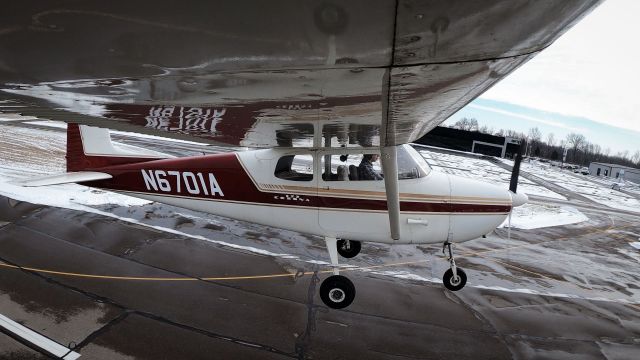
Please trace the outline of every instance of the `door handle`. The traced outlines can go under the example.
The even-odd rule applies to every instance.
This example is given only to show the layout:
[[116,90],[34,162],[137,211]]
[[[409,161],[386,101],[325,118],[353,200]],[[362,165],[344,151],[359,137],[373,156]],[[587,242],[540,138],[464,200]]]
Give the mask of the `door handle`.
[[408,220],[407,218],[407,223],[410,224],[417,224],[421,225],[428,226],[429,223],[428,220],[420,219],[415,219],[409,218]]

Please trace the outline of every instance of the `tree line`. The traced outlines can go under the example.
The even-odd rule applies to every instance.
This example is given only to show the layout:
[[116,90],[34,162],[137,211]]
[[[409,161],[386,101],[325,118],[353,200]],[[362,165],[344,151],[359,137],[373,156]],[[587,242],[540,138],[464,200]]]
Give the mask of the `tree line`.
[[558,161],[562,161],[562,156],[565,148],[568,149],[566,162],[587,167],[592,162],[611,163],[626,166],[640,168],[640,149],[632,153],[628,150],[612,153],[611,148],[603,148],[598,144],[588,141],[584,135],[577,133],[570,133],[563,139],[557,138],[552,132],[543,136],[542,132],[536,127],[530,129],[527,134],[511,130],[496,130],[485,125],[479,126],[477,119],[464,117],[448,127],[469,131],[473,131],[491,135],[512,137],[521,139],[523,148],[526,152],[525,156],[533,156]]

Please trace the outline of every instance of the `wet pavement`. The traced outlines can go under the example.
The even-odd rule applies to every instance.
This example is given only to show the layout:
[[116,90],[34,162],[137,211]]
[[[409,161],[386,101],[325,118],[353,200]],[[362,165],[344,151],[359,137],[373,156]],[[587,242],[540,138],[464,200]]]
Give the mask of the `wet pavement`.
[[[77,274],[48,273],[29,269],[0,268],[0,307],[4,315],[74,349],[86,359],[210,359],[214,353],[218,358],[381,359],[414,358],[436,359],[585,358],[632,359],[640,353],[640,308],[631,301],[620,301],[613,283],[589,284],[593,288],[613,289],[608,299],[599,300],[576,294],[574,298],[561,295],[535,294],[469,286],[457,293],[448,292],[438,283],[400,279],[370,272],[350,271],[348,275],[357,287],[357,298],[347,310],[332,310],[323,305],[317,293],[319,282],[328,275],[321,272],[301,277],[293,277],[297,270],[316,271],[325,269],[310,263],[262,255],[94,214],[14,202],[2,197],[0,209],[0,259],[5,264]],[[514,253],[524,252],[514,248],[505,255],[491,254],[496,260],[516,267],[505,266],[502,287],[526,286],[521,277],[531,281],[568,282],[544,257],[524,264]],[[570,249],[600,236],[593,229],[614,229],[604,220],[592,228],[574,227],[572,239],[547,242],[546,248]],[[0,354],[6,358],[33,358],[37,353],[5,335],[0,335]],[[482,285],[482,275],[501,273],[470,255],[459,260],[472,276],[469,285]],[[201,278],[292,273],[292,276],[260,279],[208,281]],[[459,252],[482,252],[495,237],[460,245]],[[79,274],[165,278],[157,281],[87,278]],[[528,247],[526,232],[515,232],[510,246]],[[628,232],[639,231],[631,221],[618,219]],[[557,240],[567,229],[543,230]],[[437,272],[436,266],[422,268],[414,267],[413,272]],[[609,241],[620,242],[628,235],[615,232]],[[596,247],[611,254],[614,250],[600,240]],[[627,281],[637,289],[640,279],[634,274]],[[545,241],[537,229],[536,241]],[[566,287],[584,285],[576,280]],[[185,281],[166,278],[193,278]]]

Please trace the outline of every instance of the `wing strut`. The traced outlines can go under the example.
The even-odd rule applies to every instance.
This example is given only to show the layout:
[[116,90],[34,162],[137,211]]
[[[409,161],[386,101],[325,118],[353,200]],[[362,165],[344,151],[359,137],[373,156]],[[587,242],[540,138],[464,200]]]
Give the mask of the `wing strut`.
[[381,161],[384,177],[388,211],[391,237],[395,240],[400,240],[400,207],[397,162],[397,150],[396,146],[388,146],[386,147],[381,147]]

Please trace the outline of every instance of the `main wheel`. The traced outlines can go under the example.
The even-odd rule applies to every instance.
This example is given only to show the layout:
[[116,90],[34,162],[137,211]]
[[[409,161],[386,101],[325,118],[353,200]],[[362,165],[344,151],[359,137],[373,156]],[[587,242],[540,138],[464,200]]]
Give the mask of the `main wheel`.
[[345,240],[341,239],[337,241],[337,250],[340,255],[345,258],[352,258],[356,256],[360,252],[361,248],[361,244],[359,241],[349,240]]
[[353,301],[355,297],[355,287],[349,279],[340,275],[333,275],[323,281],[320,288],[320,296],[323,302],[329,307],[335,309],[341,309],[350,305]]
[[458,278],[454,280],[452,269],[448,269],[445,273],[443,277],[443,283],[446,288],[451,291],[457,291],[461,289],[465,286],[467,279],[465,272],[461,269],[457,267],[457,272]]

